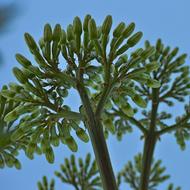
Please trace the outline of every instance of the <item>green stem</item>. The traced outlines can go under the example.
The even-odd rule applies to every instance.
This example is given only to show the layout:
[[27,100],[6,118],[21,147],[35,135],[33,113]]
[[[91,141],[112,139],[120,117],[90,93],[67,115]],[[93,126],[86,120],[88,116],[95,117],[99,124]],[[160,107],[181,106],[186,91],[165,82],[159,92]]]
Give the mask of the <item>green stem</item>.
[[160,136],[165,134],[171,132],[175,131],[180,128],[190,128],[190,123],[187,123],[187,121],[189,118],[189,114],[187,115],[178,122],[175,124],[165,128],[157,132],[158,137],[160,137]]
[[140,190],[148,190],[149,180],[150,173],[151,169],[152,158],[153,158],[155,146],[156,144],[156,140],[157,140],[155,135],[150,133],[150,134],[147,135],[145,139],[143,154],[143,159],[142,172],[141,177]]
[[158,101],[159,93],[159,89],[152,89],[152,102],[151,119],[148,133],[145,137],[144,148],[143,152],[142,169],[140,184],[140,190],[148,190],[150,173],[151,169],[151,165],[153,157],[157,139],[156,128],[156,120],[158,107],[159,103]]
[[96,117],[99,118],[100,118],[100,116],[104,107],[105,104],[108,98],[110,93],[111,93],[112,89],[112,86],[110,85],[106,87],[103,92],[100,100],[97,107],[96,112]]
[[83,85],[79,83],[78,82],[77,87],[78,91],[86,113],[87,117],[87,126],[91,141],[95,155],[96,160],[99,170],[102,182],[103,188],[105,190],[117,190],[117,187],[115,177],[113,171],[109,154],[104,136],[103,129],[100,120],[97,120],[94,113],[90,103],[90,101],[88,97],[85,89]]

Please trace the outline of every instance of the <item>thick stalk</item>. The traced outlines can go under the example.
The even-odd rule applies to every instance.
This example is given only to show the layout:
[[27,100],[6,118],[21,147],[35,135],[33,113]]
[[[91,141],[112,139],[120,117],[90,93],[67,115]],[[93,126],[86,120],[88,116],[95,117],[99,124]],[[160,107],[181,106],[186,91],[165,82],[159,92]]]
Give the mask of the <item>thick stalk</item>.
[[88,130],[93,148],[95,155],[96,160],[99,170],[102,182],[103,188],[105,190],[117,190],[117,187],[115,178],[112,167],[110,158],[105,139],[103,131],[101,124],[101,122],[95,118],[95,115],[92,109],[89,99],[87,95],[84,87],[79,83],[77,86],[78,91],[80,95],[81,100],[85,109],[85,111],[87,115],[87,124]]
[[156,143],[156,137],[155,135],[150,133],[150,134],[147,135],[145,139],[143,154],[143,160],[141,179],[140,190],[148,190],[149,180],[149,179],[151,168],[152,159],[154,154],[154,151]]
[[140,185],[140,190],[148,190],[150,173],[151,169],[151,165],[153,157],[157,139],[156,130],[156,121],[158,106],[159,105],[158,98],[159,89],[152,89],[152,104],[151,115],[151,119],[149,129],[147,134],[145,137],[144,148],[143,152],[142,169]]

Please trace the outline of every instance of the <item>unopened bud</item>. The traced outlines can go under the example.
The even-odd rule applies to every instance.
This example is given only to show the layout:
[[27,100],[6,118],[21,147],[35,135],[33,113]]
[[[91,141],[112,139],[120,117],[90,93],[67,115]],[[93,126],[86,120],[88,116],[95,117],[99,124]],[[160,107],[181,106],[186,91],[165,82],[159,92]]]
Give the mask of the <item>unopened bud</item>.
[[128,39],[127,44],[130,46],[128,47],[133,47],[134,46],[139,42],[143,35],[143,33],[142,32],[138,32],[136,33],[131,37]]
[[52,38],[52,29],[50,25],[51,24],[46,24],[44,27],[44,41],[47,42],[51,42]]
[[111,29],[112,23],[112,16],[110,15],[108,15],[105,19],[102,26],[102,33],[106,35],[108,35]]

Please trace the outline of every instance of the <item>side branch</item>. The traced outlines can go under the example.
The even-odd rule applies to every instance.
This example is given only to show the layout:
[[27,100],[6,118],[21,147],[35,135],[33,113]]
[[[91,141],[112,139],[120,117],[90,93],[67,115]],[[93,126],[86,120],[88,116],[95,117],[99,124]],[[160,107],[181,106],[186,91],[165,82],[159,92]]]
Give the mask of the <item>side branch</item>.
[[137,120],[133,117],[129,117],[121,110],[112,109],[118,114],[116,115],[118,115],[127,120],[131,121],[131,123],[135,124],[138,129],[145,135],[147,134],[148,130]]
[[187,119],[188,121],[189,115],[188,115],[182,119],[178,122],[177,123],[163,129],[157,132],[157,136],[160,136],[166,133],[171,132],[177,130],[177,129],[182,127],[186,128],[190,128],[190,123],[183,123],[186,122]]
[[105,104],[110,93],[112,89],[111,85],[108,85],[104,90],[102,94],[101,98],[97,106],[96,113],[95,114],[97,118],[99,118],[101,114]]

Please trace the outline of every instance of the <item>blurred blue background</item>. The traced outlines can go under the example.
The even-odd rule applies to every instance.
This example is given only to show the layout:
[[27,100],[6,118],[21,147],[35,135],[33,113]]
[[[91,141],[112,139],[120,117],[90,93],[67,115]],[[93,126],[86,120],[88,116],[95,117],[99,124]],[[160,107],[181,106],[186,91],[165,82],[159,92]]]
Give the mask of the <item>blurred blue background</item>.
[[[98,23],[101,23],[107,14],[113,15],[114,25],[118,24],[121,20],[127,23],[135,22],[138,30],[143,31],[144,35],[143,39],[139,46],[143,46],[143,41],[147,39],[154,43],[158,38],[162,38],[163,42],[167,45],[180,47],[180,52],[190,53],[190,10],[190,1],[186,0],[161,0],[157,1],[149,0],[135,0],[131,1],[123,0],[98,0],[94,1],[72,0],[67,1],[61,0],[34,0],[30,1],[20,0],[0,0],[0,5],[9,5],[14,2],[19,8],[17,11],[17,17],[10,22],[5,32],[0,32],[0,50],[4,59],[0,66],[0,86],[15,80],[12,73],[12,67],[18,65],[15,60],[14,55],[18,52],[30,56],[23,39],[23,35],[26,31],[30,33],[38,40],[42,34],[44,24],[48,22],[53,25],[59,23],[65,28],[76,15],[82,18],[88,13],[92,15]],[[55,164],[51,165],[46,162],[44,156],[37,157],[31,162],[22,152],[19,157],[22,162],[22,170],[18,171],[14,169],[10,169],[6,168],[0,171],[0,190],[32,190],[37,189],[36,183],[43,175],[47,175],[49,178],[53,177],[53,172],[58,169],[65,156],[70,156],[71,152],[63,145],[55,150],[56,157]],[[183,153],[176,144],[174,137],[166,135],[156,147],[155,158],[163,159],[163,163],[167,168],[167,173],[171,174],[171,181],[178,185],[182,186],[183,190],[190,189],[189,173],[190,169],[190,143]],[[135,154],[142,150],[142,145],[138,131],[134,131],[134,133],[125,136],[122,142],[118,142],[114,137],[109,138],[108,144],[113,165],[115,171],[119,171],[127,161],[132,159]],[[86,144],[79,142],[79,150],[75,155],[84,157],[87,152],[92,152],[91,144]],[[68,102],[73,106],[79,104],[79,100],[74,93]],[[74,189],[64,185],[57,180],[56,185],[56,190],[67,189]],[[183,111],[182,107],[177,105],[172,113],[179,116]],[[165,189],[167,183],[160,186],[159,190]],[[130,189],[126,184],[121,189]],[[189,56],[186,63],[189,64]]]

